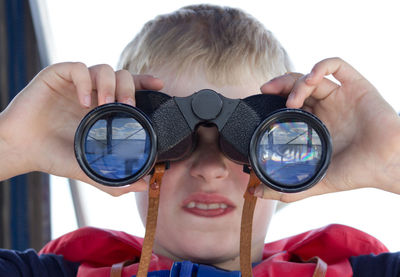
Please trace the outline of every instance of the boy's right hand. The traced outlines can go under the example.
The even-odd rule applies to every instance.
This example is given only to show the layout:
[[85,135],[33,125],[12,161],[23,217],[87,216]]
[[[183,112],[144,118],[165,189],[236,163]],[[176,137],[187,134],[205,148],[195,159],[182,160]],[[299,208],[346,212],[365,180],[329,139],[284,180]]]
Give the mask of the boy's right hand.
[[[276,78],[263,85],[261,89],[263,93],[279,94],[283,96],[288,96],[287,107],[292,108],[302,108],[314,114],[324,122],[329,130],[332,138],[333,146],[332,160],[325,177],[321,182],[308,190],[297,193],[286,194],[277,192],[262,185],[254,192],[258,196],[270,199],[276,199],[286,202],[291,202],[315,195],[369,187],[376,188],[395,193],[400,194],[400,173],[399,169],[400,161],[400,118],[391,106],[385,101],[376,88],[355,69],[340,58],[330,58],[318,62],[313,68],[309,74],[289,73]],[[324,76],[332,75],[337,82],[332,81]]]
[[1,166],[0,181],[21,174],[33,171],[40,171],[56,175],[79,180],[89,183],[110,194],[116,196],[131,191],[140,191],[146,189],[146,184],[142,180],[132,185],[119,188],[107,187],[94,182],[86,176],[79,166],[74,155],[73,142],[76,129],[80,121],[89,110],[99,105],[116,101],[128,104],[135,105],[135,90],[145,89],[152,90],[160,90],[163,86],[162,81],[149,75],[131,75],[127,70],[114,71],[109,65],[98,65],[87,68],[84,64],[67,62],[49,66],[43,70],[20,92],[0,115],[0,147],[2,154],[0,161]]

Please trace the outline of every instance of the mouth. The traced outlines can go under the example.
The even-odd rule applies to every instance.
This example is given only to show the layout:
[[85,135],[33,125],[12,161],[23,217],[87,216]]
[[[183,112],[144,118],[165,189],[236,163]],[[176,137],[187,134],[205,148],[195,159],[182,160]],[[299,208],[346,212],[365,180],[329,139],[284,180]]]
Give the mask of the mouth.
[[231,201],[225,197],[217,194],[199,193],[195,193],[190,196],[184,201],[182,206],[183,210],[194,215],[204,217],[216,217],[223,216],[231,212],[235,209],[235,205]]

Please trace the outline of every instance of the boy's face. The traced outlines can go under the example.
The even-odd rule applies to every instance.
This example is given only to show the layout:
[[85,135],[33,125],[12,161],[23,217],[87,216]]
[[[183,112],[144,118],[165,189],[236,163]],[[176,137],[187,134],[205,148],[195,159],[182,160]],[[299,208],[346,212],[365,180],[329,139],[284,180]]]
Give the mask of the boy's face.
[[[158,222],[154,247],[156,253],[178,260],[186,260],[217,265],[222,268],[234,270],[239,269],[239,244],[241,215],[244,201],[243,196],[250,176],[242,171],[242,166],[227,159],[220,151],[218,145],[218,130],[214,127],[199,127],[198,132],[198,142],[195,150],[190,157],[182,161],[171,163],[170,168],[166,171],[162,181]],[[217,87],[211,84],[205,79],[204,74],[196,74],[194,78],[182,76],[179,80],[174,80],[169,72],[165,71],[149,72],[163,80],[165,85],[162,91],[172,96],[186,96],[205,88],[213,89],[229,98],[244,98],[259,91],[259,83],[251,79],[247,82],[239,86],[231,86]],[[275,201],[259,199],[254,213],[252,257],[254,261],[260,260],[264,241],[268,226],[275,209]],[[136,193],[138,209],[144,222],[147,212],[147,192]]]

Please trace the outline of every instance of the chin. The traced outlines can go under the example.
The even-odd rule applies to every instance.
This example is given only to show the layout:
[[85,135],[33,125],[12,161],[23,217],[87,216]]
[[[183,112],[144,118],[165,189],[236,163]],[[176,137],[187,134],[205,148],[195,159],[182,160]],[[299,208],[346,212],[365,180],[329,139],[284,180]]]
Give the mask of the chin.
[[233,239],[228,236],[228,237],[210,239],[209,235],[202,238],[197,237],[196,239],[191,240],[191,243],[187,244],[181,246],[182,254],[182,258],[198,263],[211,264],[215,264],[225,262],[234,258],[239,255],[239,237]]
[[211,248],[202,253],[191,253],[186,257],[182,260],[189,260],[195,263],[213,265],[222,264],[235,259],[235,258],[239,256],[239,252],[235,253],[234,254],[233,250],[229,251],[219,251],[219,248],[216,252],[215,249]]

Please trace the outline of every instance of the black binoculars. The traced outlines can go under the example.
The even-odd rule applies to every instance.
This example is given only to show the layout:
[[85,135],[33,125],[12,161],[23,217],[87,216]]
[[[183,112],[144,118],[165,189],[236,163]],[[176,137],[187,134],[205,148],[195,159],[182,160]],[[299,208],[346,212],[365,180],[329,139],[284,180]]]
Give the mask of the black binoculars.
[[187,97],[172,97],[159,91],[136,91],[136,107],[120,103],[113,103],[100,106],[88,113],[80,123],[75,136],[75,152],[79,165],[88,176],[99,183],[110,186],[122,186],[135,182],[151,172],[156,163],[181,160],[190,155],[196,147],[196,130],[198,126],[215,126],[219,132],[219,149],[229,159],[243,166],[244,170],[253,170],[261,182],[275,190],[283,192],[297,192],[310,188],[322,179],[330,162],[332,151],[332,144],[328,130],[316,116],[301,109],[285,109],[285,99],[281,96],[258,94],[242,99],[230,99],[210,89],[203,89]]

